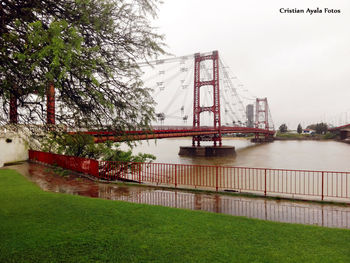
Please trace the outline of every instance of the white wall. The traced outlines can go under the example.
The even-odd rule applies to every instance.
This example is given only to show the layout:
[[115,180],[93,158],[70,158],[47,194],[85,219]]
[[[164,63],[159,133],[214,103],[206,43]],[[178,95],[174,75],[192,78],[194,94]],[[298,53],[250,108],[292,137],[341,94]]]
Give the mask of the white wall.
[[[4,135],[0,137],[0,166],[1,168],[4,164],[4,163],[20,161],[27,160],[28,158],[28,144],[21,138],[18,135],[11,133]],[[13,141],[8,143],[7,143],[5,139],[10,139]]]

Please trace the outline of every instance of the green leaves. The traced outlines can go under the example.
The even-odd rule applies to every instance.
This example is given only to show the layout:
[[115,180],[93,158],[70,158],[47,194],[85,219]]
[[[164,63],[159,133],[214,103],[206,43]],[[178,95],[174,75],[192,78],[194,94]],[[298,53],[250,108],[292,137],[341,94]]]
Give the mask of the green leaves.
[[280,124],[279,131],[281,133],[286,133],[288,130],[288,128],[286,124],[282,124],[281,126]]
[[150,154],[144,154],[140,153],[136,155],[133,155],[132,150],[123,151],[119,148],[121,144],[108,141],[105,143],[94,143],[94,137],[90,135],[82,133],[73,134],[63,133],[52,133],[43,140],[42,145],[42,149],[43,151],[66,155],[90,158],[98,160],[110,161],[133,162],[142,162],[151,161],[156,159],[156,157]]
[[155,32],[147,17],[156,15],[158,0],[136,0],[132,2],[124,0],[47,0],[43,1],[33,0],[10,0],[3,6],[5,15],[2,21],[4,26],[0,28],[0,60],[0,85],[5,113],[0,115],[0,124],[8,121],[1,117],[8,115],[9,101],[9,94],[14,92],[14,86],[18,87],[17,97],[21,102],[19,117],[22,123],[46,122],[45,93],[50,83],[56,87],[56,105],[60,110],[56,117],[56,123],[76,128],[83,127],[103,128],[108,125],[113,130],[137,129],[149,126],[152,118],[154,103],[147,90],[141,87],[141,71],[136,62],[152,59],[163,52],[163,37]]
[[27,47],[24,51],[23,55],[29,58],[32,62],[32,68],[37,66],[41,67],[48,62],[49,66],[45,75],[45,80],[48,82],[56,81],[56,84],[66,77],[66,73],[69,72],[75,60],[79,59],[79,55],[81,54],[81,46],[83,39],[79,35],[74,27],[69,27],[67,21],[63,20],[54,21],[48,25],[47,29],[44,28],[41,21],[38,21],[28,24],[28,38]]

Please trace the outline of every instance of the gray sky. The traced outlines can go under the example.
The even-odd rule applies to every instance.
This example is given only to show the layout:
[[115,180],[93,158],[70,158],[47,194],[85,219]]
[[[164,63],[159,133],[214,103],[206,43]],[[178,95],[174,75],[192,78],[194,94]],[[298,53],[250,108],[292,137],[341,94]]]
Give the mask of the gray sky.
[[[165,34],[169,52],[178,56],[201,52],[218,50],[221,57],[249,91],[258,97],[268,97],[270,108],[276,127],[285,122],[291,129],[296,129],[296,125],[300,122],[304,126],[313,122],[325,121],[337,124],[347,119],[350,123],[350,105],[349,101],[350,89],[350,0],[241,0],[164,0],[164,4],[159,7],[159,17],[155,23],[159,28],[159,32]],[[317,9],[340,9],[341,13],[336,14],[280,13],[280,8]]]

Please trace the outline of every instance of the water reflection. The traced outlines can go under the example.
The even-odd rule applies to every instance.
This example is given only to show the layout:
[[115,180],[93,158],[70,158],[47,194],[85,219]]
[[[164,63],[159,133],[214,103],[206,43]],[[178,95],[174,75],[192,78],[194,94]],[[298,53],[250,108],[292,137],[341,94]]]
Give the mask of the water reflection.
[[186,209],[197,210],[254,218],[273,221],[314,225],[330,227],[346,228],[350,229],[350,206],[338,206],[313,203],[270,200],[262,198],[253,198],[215,194],[211,194],[193,193],[182,191],[161,190],[157,188],[150,187],[126,186],[94,182],[85,178],[81,178],[73,174],[62,176],[53,174],[52,169],[38,164],[25,163],[23,164],[9,167],[7,168],[15,169],[40,186],[44,190],[49,191],[107,199],[112,200],[118,200],[143,204],[159,205],[163,206]]
[[158,205],[177,208],[196,210],[227,214],[237,216],[243,216],[251,218],[256,218],[264,220],[293,223],[298,223],[331,227],[350,228],[350,211],[349,207],[340,207],[320,204],[296,203],[281,201],[275,201],[263,199],[229,196],[225,196],[216,194],[210,195],[177,191],[155,190],[151,191],[136,187],[132,189],[118,186],[100,185],[100,197],[106,199],[115,200],[119,200],[136,203]]

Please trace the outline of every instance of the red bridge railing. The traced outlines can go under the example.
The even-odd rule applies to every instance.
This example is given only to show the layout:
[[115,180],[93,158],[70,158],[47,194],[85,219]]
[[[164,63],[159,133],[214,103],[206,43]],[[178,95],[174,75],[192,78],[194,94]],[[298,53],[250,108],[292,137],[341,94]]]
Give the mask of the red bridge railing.
[[121,180],[154,185],[181,188],[193,188],[212,191],[243,192],[269,196],[275,196],[304,199],[320,199],[322,200],[350,202],[350,172],[296,170],[261,168],[234,167],[222,166],[198,165],[172,164],[160,163],[123,163],[117,162],[99,161],[69,156],[65,156],[43,152],[29,151],[29,159],[48,164],[55,164],[64,168],[83,173],[93,175],[99,179],[110,180]]

